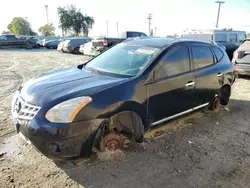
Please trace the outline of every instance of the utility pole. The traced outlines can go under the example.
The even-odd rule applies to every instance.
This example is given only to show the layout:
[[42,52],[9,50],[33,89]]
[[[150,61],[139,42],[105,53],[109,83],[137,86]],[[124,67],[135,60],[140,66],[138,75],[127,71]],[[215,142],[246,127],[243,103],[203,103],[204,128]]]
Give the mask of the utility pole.
[[153,14],[149,13],[147,19],[148,19],[149,31],[149,37],[151,33],[151,25],[152,15]]
[[222,1],[216,1],[214,2],[219,4],[217,17],[216,28],[218,28],[219,18],[220,14],[220,10],[221,4],[224,4],[226,2]]
[[116,25],[117,23],[117,34],[119,38],[119,26],[117,21]]
[[156,32],[157,28],[155,25],[155,32],[154,36],[156,36]]
[[48,11],[48,5],[44,5],[44,6],[46,10],[47,23],[48,24],[49,24]]
[[108,26],[108,21],[106,21],[107,31],[106,35],[107,35],[106,37],[108,37]]

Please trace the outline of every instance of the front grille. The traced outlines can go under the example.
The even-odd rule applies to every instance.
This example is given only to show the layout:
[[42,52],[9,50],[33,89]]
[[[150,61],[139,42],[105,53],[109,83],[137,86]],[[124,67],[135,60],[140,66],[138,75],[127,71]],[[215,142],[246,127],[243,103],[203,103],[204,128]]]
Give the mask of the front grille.
[[12,116],[18,120],[27,120],[29,121],[33,119],[40,109],[40,107],[30,104],[26,102],[20,97],[16,97],[13,99],[12,114],[13,114]]
[[39,110],[41,108],[27,103],[24,103],[24,106],[23,106],[18,114],[18,119],[23,120],[32,120]]

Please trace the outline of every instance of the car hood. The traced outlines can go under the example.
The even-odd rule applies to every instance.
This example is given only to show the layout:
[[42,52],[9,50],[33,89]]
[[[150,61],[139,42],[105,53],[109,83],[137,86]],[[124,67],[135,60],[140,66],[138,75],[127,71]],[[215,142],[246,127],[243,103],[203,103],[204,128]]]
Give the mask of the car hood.
[[75,67],[76,68],[70,68],[56,71],[49,73],[44,74],[27,82],[22,86],[20,94],[23,99],[27,102],[41,107],[47,107],[55,105],[59,101],[63,101],[72,98],[82,96],[90,95],[104,89],[118,84],[123,82],[127,80],[127,78],[118,78],[98,75]]

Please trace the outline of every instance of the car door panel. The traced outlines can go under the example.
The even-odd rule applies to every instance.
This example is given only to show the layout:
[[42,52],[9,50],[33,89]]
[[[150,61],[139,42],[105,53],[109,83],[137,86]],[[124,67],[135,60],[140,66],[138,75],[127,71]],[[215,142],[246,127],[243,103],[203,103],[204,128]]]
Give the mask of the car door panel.
[[156,121],[160,120],[167,117],[172,116],[176,114],[192,108],[194,104],[194,94],[195,80],[195,76],[193,71],[191,71],[189,51],[187,45],[180,45],[174,47],[167,52],[157,64],[153,71],[154,76],[154,82],[148,85],[147,87],[149,107],[149,113],[152,118]]
[[192,108],[194,105],[194,84],[191,83],[193,82],[195,83],[195,77],[193,72],[190,72],[185,74],[170,78],[155,82],[155,83],[148,85],[149,103],[149,112],[155,119],[157,121],[166,117],[172,116]]

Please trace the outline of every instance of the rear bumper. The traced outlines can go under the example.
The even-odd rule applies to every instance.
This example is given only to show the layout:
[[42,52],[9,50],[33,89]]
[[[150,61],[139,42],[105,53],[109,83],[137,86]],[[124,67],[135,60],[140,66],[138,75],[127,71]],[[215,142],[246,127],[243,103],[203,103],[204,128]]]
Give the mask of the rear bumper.
[[57,124],[33,119],[31,122],[27,122],[17,123],[14,124],[15,128],[26,141],[30,143],[40,152],[47,157],[53,160],[61,160],[79,156],[83,157],[87,157],[91,155],[93,143],[96,135],[104,119],[99,119],[87,121],[78,122],[66,124],[62,124],[59,126]]
[[72,53],[74,49],[70,47],[63,47],[62,50],[64,52]]
[[84,54],[84,48],[82,47],[80,47],[79,52],[83,54]]
[[241,75],[249,75],[250,77],[250,63],[249,65],[241,64],[236,64],[236,74]]

